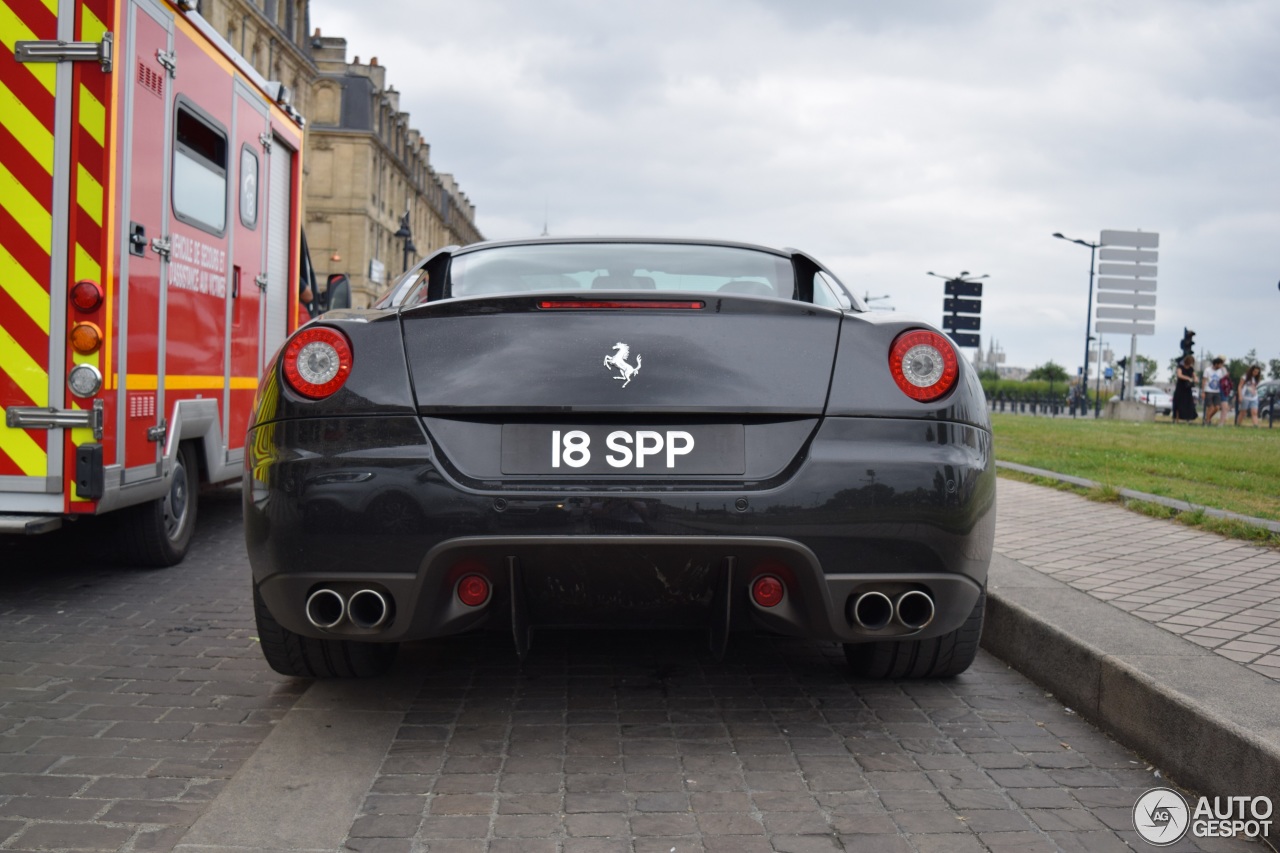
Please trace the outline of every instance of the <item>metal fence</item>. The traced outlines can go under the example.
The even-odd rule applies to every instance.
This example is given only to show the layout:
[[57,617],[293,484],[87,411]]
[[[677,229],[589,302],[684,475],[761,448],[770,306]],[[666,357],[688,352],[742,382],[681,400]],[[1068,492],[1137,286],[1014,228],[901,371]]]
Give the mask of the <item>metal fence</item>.
[[1047,416],[1069,415],[1073,417],[1084,414],[1089,414],[1087,402],[1083,408],[1078,409],[1074,398],[1069,398],[1067,394],[1058,395],[1036,394],[1011,394],[1004,392],[999,392],[987,398],[988,409],[992,411]]

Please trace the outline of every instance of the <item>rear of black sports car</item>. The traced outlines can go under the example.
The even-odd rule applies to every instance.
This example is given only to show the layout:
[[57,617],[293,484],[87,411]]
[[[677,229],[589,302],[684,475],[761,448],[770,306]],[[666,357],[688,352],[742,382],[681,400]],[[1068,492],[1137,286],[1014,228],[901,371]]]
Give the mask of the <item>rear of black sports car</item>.
[[247,445],[244,507],[260,639],[269,664],[284,674],[318,677],[376,675],[389,665],[399,642],[483,629],[509,631],[522,657],[539,627],[703,629],[718,653],[737,630],[765,630],[843,644],[853,671],[871,677],[945,677],[964,671],[977,653],[993,534],[995,486],[990,427],[978,379],[947,338],[928,326],[868,311],[807,254],[730,243],[632,240],[543,240],[442,249],[371,309],[334,312],[302,328],[286,343],[262,382]]

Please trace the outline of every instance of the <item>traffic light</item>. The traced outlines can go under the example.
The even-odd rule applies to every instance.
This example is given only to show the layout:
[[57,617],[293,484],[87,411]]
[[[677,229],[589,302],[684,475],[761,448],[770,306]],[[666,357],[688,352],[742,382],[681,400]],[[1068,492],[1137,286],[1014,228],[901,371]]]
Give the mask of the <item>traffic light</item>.
[[1195,332],[1184,327],[1184,334],[1180,343],[1182,356],[1185,357],[1193,354],[1194,350],[1194,340]]
[[1122,371],[1127,369],[1128,363],[1127,357],[1123,357],[1118,359],[1116,363],[1117,365]]

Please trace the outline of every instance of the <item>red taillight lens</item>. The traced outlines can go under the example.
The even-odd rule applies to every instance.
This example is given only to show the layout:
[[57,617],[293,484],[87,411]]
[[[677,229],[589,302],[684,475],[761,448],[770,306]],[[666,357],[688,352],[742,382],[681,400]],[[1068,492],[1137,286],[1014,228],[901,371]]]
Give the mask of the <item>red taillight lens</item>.
[[345,335],[333,328],[324,326],[306,327],[293,337],[285,348],[283,356],[283,369],[289,385],[298,393],[312,399],[320,399],[333,395],[345,382],[352,367],[352,353],[350,345]]
[[75,308],[82,312],[91,312],[95,310],[101,305],[103,298],[102,291],[96,283],[88,280],[83,280],[76,283],[72,288],[70,294],[71,301]]
[[758,577],[752,582],[751,589],[752,598],[759,605],[763,607],[774,607],[781,603],[785,595],[785,586],[779,578],[771,575],[763,575]]
[[470,574],[460,579],[457,584],[456,593],[459,600],[465,605],[471,607],[477,607],[482,605],[490,598],[491,588],[489,582],[485,577],[477,574]]
[[955,384],[959,374],[958,360],[953,346],[943,335],[928,330],[918,329],[903,333],[894,340],[889,355],[889,368],[898,387],[911,398],[923,402],[930,402],[940,398],[950,391]]

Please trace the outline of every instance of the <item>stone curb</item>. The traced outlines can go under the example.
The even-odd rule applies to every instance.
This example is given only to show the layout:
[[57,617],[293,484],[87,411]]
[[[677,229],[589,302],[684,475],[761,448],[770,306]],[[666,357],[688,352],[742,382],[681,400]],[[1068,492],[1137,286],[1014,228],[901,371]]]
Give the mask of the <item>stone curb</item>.
[[[1267,529],[1275,533],[1280,533],[1280,522],[1248,516],[1223,510],[1201,506],[1178,500],[1156,495],[1121,488],[1116,490],[1122,497],[1158,504],[1183,512],[1200,510],[1206,515],[1219,518],[1239,521]],[[997,467],[1067,483],[1084,488],[1096,488],[1104,485],[1094,481],[1015,463],[996,460]]]
[[[1280,686],[1277,682],[997,553],[993,558],[989,579],[986,618],[981,644],[987,650],[1047,689],[1066,705],[1138,752],[1176,783],[1210,796],[1268,796],[1280,804]],[[1280,837],[1274,826],[1270,838]]]

